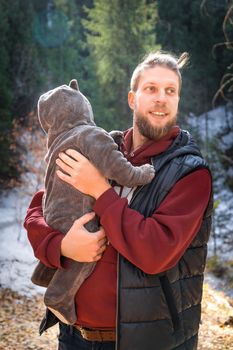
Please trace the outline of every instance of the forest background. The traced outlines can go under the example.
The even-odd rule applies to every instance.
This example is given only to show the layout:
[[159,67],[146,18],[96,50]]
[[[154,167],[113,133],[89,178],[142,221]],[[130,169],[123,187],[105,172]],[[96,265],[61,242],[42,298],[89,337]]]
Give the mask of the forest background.
[[[179,125],[194,134],[213,172],[215,206],[207,267],[203,303],[203,321],[201,328],[199,350],[233,350],[233,314],[232,310],[233,284],[233,133],[233,0],[39,0],[0,0],[0,191],[0,271],[0,325],[1,331],[0,348],[17,349],[43,349],[42,341],[50,349],[52,340],[56,344],[56,334],[43,340],[36,337],[38,324],[43,312],[42,295],[32,298],[34,288],[30,282],[30,275],[36,263],[25,233],[22,229],[22,222],[31,197],[43,182],[45,166],[43,159],[46,152],[46,137],[38,122],[36,107],[39,96],[48,90],[69,82],[73,77],[78,80],[80,89],[89,99],[93,107],[96,123],[107,130],[129,128],[132,123],[132,114],[127,105],[127,95],[131,75],[135,67],[148,52],[159,50],[171,51],[178,56],[186,50],[190,56],[190,62],[182,72],[183,84],[179,112]],[[217,294],[217,289],[224,291],[224,295]],[[229,302],[225,293],[230,297]]]
[[[183,86],[179,117],[181,126],[185,127],[187,119],[191,114],[200,115],[210,110],[213,106],[224,105],[232,99],[232,45],[233,36],[232,17],[232,0],[159,0],[155,1],[149,0],[39,0],[0,0],[0,7],[0,128],[0,187],[12,185],[12,179],[18,179],[25,166],[20,156],[24,146],[18,142],[18,129],[24,127],[39,128],[35,115],[37,100],[42,93],[59,85],[68,83],[73,78],[77,78],[81,90],[89,99],[93,106],[96,123],[106,129],[125,129],[131,125],[132,117],[127,104],[127,93],[132,70],[147,52],[159,49],[173,52],[178,55],[186,50],[190,55],[190,63],[183,73]],[[227,169],[232,165],[228,155],[231,150],[226,149],[222,158],[222,164]],[[233,180],[228,178],[231,189],[233,189]],[[220,89],[221,83],[225,87]]]

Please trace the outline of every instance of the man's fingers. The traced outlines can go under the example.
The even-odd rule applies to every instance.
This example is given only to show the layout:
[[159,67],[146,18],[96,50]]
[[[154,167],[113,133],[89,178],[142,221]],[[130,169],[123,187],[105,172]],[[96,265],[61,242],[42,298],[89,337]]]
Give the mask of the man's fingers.
[[95,232],[96,235],[98,239],[98,241],[104,239],[102,238],[106,238],[106,235],[104,230],[103,227],[100,227],[99,231]]
[[93,258],[93,262],[95,262],[101,259],[103,252],[97,255]]
[[90,212],[83,215],[83,216],[76,220],[75,219],[75,224],[79,226],[83,226],[90,221],[95,217],[95,212]]
[[87,158],[81,154],[81,153],[77,151],[72,149],[68,149],[67,151],[66,149],[66,154],[67,154],[73,158],[77,161],[79,161],[86,160]]
[[95,256],[92,260],[92,262],[96,262],[101,259],[102,255],[102,254]]
[[98,242],[99,246],[106,245],[108,241],[107,237],[105,235],[105,237],[100,239]]
[[63,162],[63,163],[68,165],[69,167],[74,168],[77,166],[78,161],[69,155],[64,152],[60,152],[59,154],[59,158],[56,160],[57,164],[58,164],[57,160],[59,160]]
[[97,255],[99,255],[103,253],[106,249],[106,245],[107,244],[103,245],[97,250]]
[[59,167],[60,168],[65,172],[70,175],[71,175],[72,172],[74,168],[74,165],[73,167],[69,164],[65,163],[63,160],[58,158],[57,160],[56,158],[56,163]]
[[67,183],[71,184],[72,186],[73,182],[72,178],[68,175],[64,174],[62,171],[58,170],[57,169],[56,173],[59,178]]

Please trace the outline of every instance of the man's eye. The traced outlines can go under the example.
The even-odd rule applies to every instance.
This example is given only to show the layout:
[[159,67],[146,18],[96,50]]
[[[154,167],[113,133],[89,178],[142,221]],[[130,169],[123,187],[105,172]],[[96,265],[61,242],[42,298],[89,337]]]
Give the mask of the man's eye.
[[154,92],[155,91],[155,87],[153,86],[149,86],[144,89],[149,92]]
[[166,90],[169,95],[175,94],[176,90],[173,88],[167,88]]

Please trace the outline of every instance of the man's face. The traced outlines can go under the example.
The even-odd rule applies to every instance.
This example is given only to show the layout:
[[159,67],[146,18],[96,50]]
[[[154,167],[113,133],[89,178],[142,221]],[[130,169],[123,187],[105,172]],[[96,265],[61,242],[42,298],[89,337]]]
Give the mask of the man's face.
[[146,69],[141,76],[138,83],[138,87],[136,92],[130,91],[128,98],[130,108],[134,111],[134,128],[136,128],[142,136],[148,139],[158,140],[167,134],[169,131],[176,123],[179,99],[179,79],[175,72],[174,72],[168,68],[161,66],[155,66],[154,68]]

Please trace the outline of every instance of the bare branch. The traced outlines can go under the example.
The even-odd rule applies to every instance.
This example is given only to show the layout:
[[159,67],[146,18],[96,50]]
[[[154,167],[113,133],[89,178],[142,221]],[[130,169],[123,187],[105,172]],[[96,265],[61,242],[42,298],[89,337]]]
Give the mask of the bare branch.
[[200,10],[202,11],[200,11],[203,16],[207,16],[211,17],[210,16],[207,10],[207,5],[206,7],[207,0],[202,0],[201,4],[200,5]]
[[220,87],[216,93],[213,98],[213,102],[212,103],[214,109],[217,98],[218,98],[220,94],[222,98],[226,101],[231,101],[231,98],[227,98],[224,92],[224,89],[230,84],[230,86],[228,90],[226,91],[228,92],[232,91],[232,86],[231,84],[233,84],[233,74],[226,74],[226,75],[230,75],[230,78],[225,82],[223,82],[225,75],[222,79],[220,86]]
[[231,165],[233,165],[233,160],[225,154],[221,154],[221,156],[220,157],[225,160]]
[[[228,38],[227,27],[228,23],[232,24],[232,20],[231,20],[230,16],[233,15],[233,5],[231,5],[228,10],[225,16],[223,23],[223,29],[224,35],[226,39],[227,42],[230,43],[231,43],[231,41],[229,37]],[[232,48],[233,50],[233,47]]]

